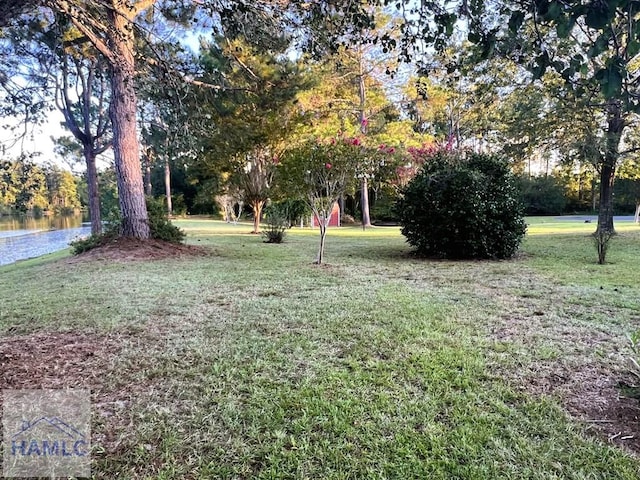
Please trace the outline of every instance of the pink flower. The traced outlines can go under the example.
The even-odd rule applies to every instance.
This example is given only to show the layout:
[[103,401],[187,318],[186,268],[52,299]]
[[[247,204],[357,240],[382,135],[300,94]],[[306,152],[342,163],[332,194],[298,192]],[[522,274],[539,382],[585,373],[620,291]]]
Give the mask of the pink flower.
[[361,143],[359,138],[354,138],[352,141],[352,145],[359,146]]
[[368,125],[368,120],[367,118],[363,118],[361,121],[362,126],[365,127]]
[[327,169],[331,169],[332,167],[331,163],[326,163],[325,166]]
[[452,135],[450,135],[447,142],[445,147],[445,151],[451,151],[453,148],[454,140],[454,136]]
[[387,151],[390,155],[391,154],[395,153],[395,149],[394,147],[390,147]]

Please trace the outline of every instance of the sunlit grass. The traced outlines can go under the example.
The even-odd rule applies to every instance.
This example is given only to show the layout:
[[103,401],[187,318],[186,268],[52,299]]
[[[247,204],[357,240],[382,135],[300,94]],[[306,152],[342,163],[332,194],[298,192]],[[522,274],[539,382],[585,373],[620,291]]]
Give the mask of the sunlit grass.
[[[66,263],[57,257],[0,268],[0,337],[59,331],[121,332],[121,349],[115,359],[106,359],[99,380],[82,379],[96,397],[109,396],[128,401],[114,416],[96,415],[94,433],[120,439],[95,452],[93,470],[95,478],[326,478],[469,479],[638,478],[640,462],[635,457],[586,434],[585,426],[569,418],[556,397],[530,395],[525,387],[533,377],[555,362],[576,366],[596,361],[613,372],[622,358],[625,333],[637,325],[640,293],[638,246],[640,234],[619,227],[621,234],[612,241],[610,264],[599,266],[589,235],[595,224],[578,225],[582,230],[572,233],[573,223],[534,225],[542,230],[526,238],[520,255],[512,261],[480,262],[434,261],[414,258],[397,227],[331,229],[328,233],[326,267],[313,266],[319,234],[309,229],[291,229],[283,245],[264,244],[248,224],[232,225],[205,219],[177,220],[188,234],[188,243],[212,248],[214,255],[139,262]],[[596,349],[590,339],[594,331],[601,335]]]
[[[534,224],[529,226],[527,230],[527,234],[532,235],[557,235],[578,234],[591,235],[596,229],[596,223],[558,222],[556,223]],[[630,232],[640,232],[640,226],[629,221],[624,222],[616,222],[615,227],[617,232],[621,233]]]

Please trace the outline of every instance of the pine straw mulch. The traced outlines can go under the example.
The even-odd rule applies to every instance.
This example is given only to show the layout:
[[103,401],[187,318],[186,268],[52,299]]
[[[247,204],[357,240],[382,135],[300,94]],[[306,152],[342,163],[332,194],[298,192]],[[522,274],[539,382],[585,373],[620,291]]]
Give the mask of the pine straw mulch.
[[99,335],[92,333],[67,332],[63,333],[45,333],[11,336],[0,338],[0,389],[48,389],[81,388],[91,389],[102,383],[106,371],[121,348],[121,340],[117,334],[105,334]]
[[122,368],[118,358],[131,335],[117,333],[99,334],[91,332],[61,332],[11,336],[0,338],[0,402],[4,401],[2,390],[55,389],[83,389],[89,391],[92,405],[92,443],[101,447],[107,453],[115,452],[126,435],[126,426],[132,422],[130,407],[137,392],[145,389],[147,385],[122,385],[128,378],[117,369]]
[[96,260],[103,261],[131,261],[160,260],[169,258],[190,257],[209,256],[213,254],[212,250],[205,247],[190,245],[172,243],[154,239],[144,240],[122,237],[117,237],[100,246],[88,251],[74,256],[66,260],[69,263],[73,263]]
[[605,441],[627,449],[640,455],[640,400],[625,395],[623,387],[635,383],[630,375],[620,370],[612,371],[610,366],[594,363],[578,366],[574,365],[570,366],[551,362],[545,365],[538,365],[536,371],[530,370],[523,373],[519,390],[534,396],[553,396],[559,399],[561,404],[572,417],[586,425],[587,431]]

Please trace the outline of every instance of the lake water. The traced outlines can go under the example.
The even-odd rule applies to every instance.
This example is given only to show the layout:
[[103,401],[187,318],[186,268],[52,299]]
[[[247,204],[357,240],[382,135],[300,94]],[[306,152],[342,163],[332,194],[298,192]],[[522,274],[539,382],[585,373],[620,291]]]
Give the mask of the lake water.
[[50,217],[35,218],[29,217],[20,217],[0,216],[0,265],[5,265],[20,260],[39,256],[68,248],[70,242],[78,238],[90,235],[90,227],[89,223],[83,223],[82,216]]

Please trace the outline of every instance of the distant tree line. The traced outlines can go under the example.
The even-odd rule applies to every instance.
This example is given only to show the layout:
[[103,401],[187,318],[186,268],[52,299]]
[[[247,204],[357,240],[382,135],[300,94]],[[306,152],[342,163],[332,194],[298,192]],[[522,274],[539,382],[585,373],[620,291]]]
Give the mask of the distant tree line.
[[46,211],[59,214],[68,214],[81,207],[81,202],[78,185],[81,180],[68,171],[52,164],[41,166],[26,158],[15,160],[0,160],[0,213],[6,214],[15,213],[27,213],[40,214]]

